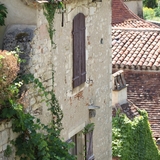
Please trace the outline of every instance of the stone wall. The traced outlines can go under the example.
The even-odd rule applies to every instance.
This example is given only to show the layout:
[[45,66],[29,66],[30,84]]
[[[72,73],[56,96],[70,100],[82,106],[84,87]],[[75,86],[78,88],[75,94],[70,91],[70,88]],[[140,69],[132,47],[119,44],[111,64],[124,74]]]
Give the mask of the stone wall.
[[10,25],[15,24],[20,24],[35,25],[36,23],[36,9],[32,7],[33,8],[29,7],[22,2],[20,1],[22,0],[0,0],[0,3],[4,4],[7,8],[8,14],[7,13],[7,18],[5,20],[5,24],[6,26],[0,26],[0,50],[2,47],[2,42],[4,34],[5,31],[7,26]]
[[140,17],[143,18],[143,4],[142,0],[125,0],[125,2],[124,2],[129,9],[134,13]]
[[[13,132],[11,127],[12,125],[13,124],[9,121],[7,121],[3,120],[5,121],[0,121],[0,160],[14,160],[15,158],[14,151],[14,147],[11,145],[10,141],[15,139],[17,136],[17,134]],[[10,157],[10,158],[5,157],[4,154],[7,147],[7,145],[8,145],[12,146],[12,153]]]
[[[64,24],[62,27],[62,15],[57,13],[54,22],[56,33],[54,37],[54,41],[57,47],[52,49],[47,29],[47,22],[43,14],[42,8],[37,8],[36,13],[37,17],[36,22],[36,27],[31,45],[32,47],[29,56],[30,58],[27,69],[29,72],[33,73],[35,77],[40,79],[49,91],[52,87],[52,71],[55,70],[54,79],[55,77],[54,89],[60,105],[64,113],[63,124],[64,129],[61,135],[65,140],[67,140],[79,132],[89,123],[95,123],[95,127],[93,141],[93,147],[95,158],[96,160],[100,160],[104,159],[111,160],[111,117],[111,85],[112,87],[111,77],[112,72],[111,63],[111,1],[107,0],[102,2],[93,2],[90,0],[86,0],[80,1],[76,0],[72,3],[66,4],[66,11],[64,14]],[[86,25],[86,60],[87,82],[74,89],[72,87],[72,57],[73,53],[72,46],[72,20],[77,13],[81,12],[85,15]],[[28,86],[27,97],[26,103],[27,107],[26,109],[34,115],[40,118],[43,123],[48,123],[52,117],[45,104],[40,102],[41,98],[37,95],[35,90],[30,86]],[[95,118],[89,118],[89,112],[88,107],[91,100],[96,105],[101,107],[97,110]]]
[[[72,6],[68,7],[67,14],[65,14],[65,23],[64,27],[60,27],[61,23],[56,24],[56,42],[57,46],[62,44],[62,48],[57,48],[54,57],[54,64],[56,72],[55,77],[55,90],[60,103],[64,113],[64,117],[63,122],[64,129],[62,135],[65,139],[69,138],[79,130],[85,125],[90,122],[95,123],[94,138],[93,137],[94,144],[94,148],[95,158],[98,160],[106,159],[109,160],[111,156],[111,102],[111,87],[110,82],[111,76],[111,72],[110,41],[109,37],[111,32],[110,23],[110,1],[104,1],[101,3],[91,3],[88,7],[88,3],[81,5],[82,2],[76,5],[79,7]],[[85,85],[75,89],[72,88],[72,37],[71,33],[72,29],[72,18],[79,12],[83,12],[86,17],[86,55],[87,81],[92,80],[89,84],[85,83]],[[102,107],[96,111],[96,117],[92,119],[89,119],[88,108],[91,99],[93,99],[95,105]],[[64,64],[60,65],[57,60],[58,59]],[[66,35],[65,42],[62,35]],[[62,100],[61,95],[65,96]],[[101,24],[99,26],[97,22]],[[59,31],[57,29],[60,28]]]

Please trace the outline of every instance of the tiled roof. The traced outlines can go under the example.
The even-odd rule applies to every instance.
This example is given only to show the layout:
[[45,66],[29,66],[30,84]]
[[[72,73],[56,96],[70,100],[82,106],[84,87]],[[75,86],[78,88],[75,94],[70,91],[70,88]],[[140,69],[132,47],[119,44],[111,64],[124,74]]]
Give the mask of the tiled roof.
[[153,134],[154,137],[160,138],[160,72],[154,71],[156,72],[145,72],[133,70],[125,70],[124,73],[125,78],[128,85],[127,90],[127,96],[137,107],[141,109],[145,109],[147,111],[149,118],[149,120]]
[[112,63],[113,67],[124,68],[129,67],[127,68],[138,69],[144,69],[159,70],[160,68],[160,30],[147,30],[123,29],[124,30],[117,29],[113,29],[112,32]]
[[125,113],[130,120],[131,118],[131,120],[137,116],[139,116],[138,107],[133,104],[129,99],[128,102],[129,103],[123,104],[122,103],[121,107],[123,111],[123,113]]
[[156,27],[160,28],[158,26],[151,23],[147,22],[136,15],[130,11],[128,7],[124,4],[123,0],[112,0],[112,25],[113,27],[130,28],[158,28]]
[[118,25],[120,23],[124,22],[126,20],[131,19],[135,19],[134,15],[128,11],[128,9],[126,5],[120,0],[112,0],[112,25],[113,27],[116,23]]
[[148,23],[150,22],[145,22],[145,21],[141,19],[142,20],[136,19],[127,19],[125,20],[120,23],[121,22],[117,23],[115,23],[111,25],[115,28],[119,28],[120,26],[121,30],[123,28],[160,28],[154,24]]
[[[160,27],[153,24],[147,22],[141,19],[132,13],[125,5],[121,0],[112,0],[112,62],[113,70],[115,69],[124,68],[129,70],[125,70],[125,77],[126,81],[129,85],[127,89],[128,91],[127,96],[135,105],[141,109],[145,109],[148,113],[149,117],[149,122],[150,122],[154,137],[160,137],[160,71],[159,73],[160,67]],[[153,70],[151,72],[147,70]]]
[[130,100],[127,101],[129,102],[121,105],[120,104],[116,104],[114,108],[112,110],[112,116],[116,116],[116,112],[118,111],[119,112],[120,111],[122,113],[126,114],[126,115],[129,119],[133,120],[133,118],[136,118],[134,117],[139,116],[138,109],[138,107],[133,104]]
[[160,27],[151,23],[145,21],[137,16],[129,10],[122,0],[112,0],[112,63],[113,67],[118,68],[125,68],[140,69],[147,70],[145,69],[154,70],[159,70],[160,68]]

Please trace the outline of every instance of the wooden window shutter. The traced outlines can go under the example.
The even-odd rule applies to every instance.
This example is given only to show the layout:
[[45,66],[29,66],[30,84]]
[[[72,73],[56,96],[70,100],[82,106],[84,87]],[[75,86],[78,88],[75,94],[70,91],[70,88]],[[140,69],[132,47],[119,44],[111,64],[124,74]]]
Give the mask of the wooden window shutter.
[[74,88],[80,85],[86,81],[86,67],[85,50],[85,17],[81,12],[74,17],[73,24],[73,86]]
[[85,139],[86,153],[86,160],[94,160],[93,149],[93,131],[91,131],[87,133],[86,132]]

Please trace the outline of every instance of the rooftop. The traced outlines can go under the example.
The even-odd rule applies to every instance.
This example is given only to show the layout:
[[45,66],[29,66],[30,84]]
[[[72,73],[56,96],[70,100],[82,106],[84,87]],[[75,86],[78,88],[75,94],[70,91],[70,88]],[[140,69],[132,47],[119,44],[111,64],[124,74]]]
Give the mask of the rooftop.
[[151,23],[147,22],[144,20],[140,18],[129,10],[122,0],[113,0],[112,3],[112,62],[113,68],[125,68],[141,70],[159,70],[160,68],[160,41],[159,43],[160,37],[160,27]]
[[112,32],[112,63],[113,67],[117,68],[125,68],[143,70],[159,70],[160,68],[160,30],[158,29],[153,30],[139,29],[113,29]]
[[127,117],[132,120],[137,116],[139,116],[138,107],[133,104],[130,100],[127,101],[129,102],[121,105],[120,104],[116,104],[112,111],[112,115],[115,116],[117,111],[120,110],[120,112],[126,114]]

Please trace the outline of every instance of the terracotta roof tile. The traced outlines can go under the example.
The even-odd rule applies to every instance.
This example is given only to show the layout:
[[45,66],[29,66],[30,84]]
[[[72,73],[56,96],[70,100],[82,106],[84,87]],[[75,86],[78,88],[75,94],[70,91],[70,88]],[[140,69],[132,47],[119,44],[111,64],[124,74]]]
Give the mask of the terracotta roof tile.
[[127,70],[128,71],[124,71],[125,79],[127,84],[129,84],[127,88],[127,93],[128,99],[130,99],[135,105],[141,109],[145,109],[148,113],[149,117],[149,122],[150,122],[154,137],[159,137],[160,139],[160,80],[159,82],[160,77],[160,73],[156,71],[152,72],[143,72]]
[[157,28],[157,26],[153,24],[147,22],[140,18],[129,10],[127,6],[124,4],[123,0],[112,0],[112,25],[113,27],[130,28]]
[[[120,66],[121,63],[130,67],[133,65],[145,66],[142,68],[155,69],[159,69],[160,65],[160,58],[159,60],[160,52],[160,41],[159,43],[160,37],[160,29],[157,29],[151,32],[147,31],[145,30],[147,29],[141,30],[129,29],[125,29],[119,34],[118,39],[113,35],[117,35],[117,31],[119,33],[119,28],[118,30],[114,28],[113,30],[112,39],[112,53],[113,53],[112,57],[116,64],[117,61]],[[154,66],[154,67],[151,66],[155,65]]]
[[149,23],[138,17],[137,15],[133,14],[123,2],[122,0],[112,0],[112,53],[113,53],[112,57],[114,62],[113,64],[117,66],[117,65],[125,67],[133,68],[135,67],[138,69],[152,69],[156,70],[160,68],[160,62],[159,58],[160,50],[160,27],[155,25],[151,23]]
[[119,111],[117,112],[121,111],[119,112],[126,114],[127,117],[132,120],[134,118],[137,116],[139,116],[138,107],[134,105],[131,101],[128,100],[128,103],[127,103],[120,105],[121,104],[116,104],[114,108],[113,106],[112,112],[112,116],[116,116],[116,112]]

